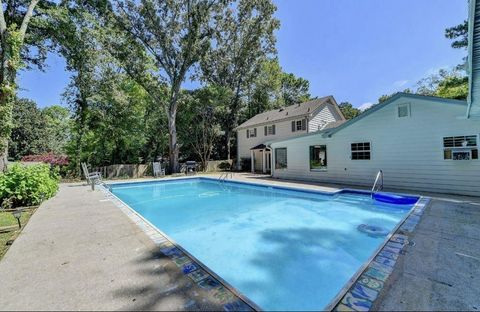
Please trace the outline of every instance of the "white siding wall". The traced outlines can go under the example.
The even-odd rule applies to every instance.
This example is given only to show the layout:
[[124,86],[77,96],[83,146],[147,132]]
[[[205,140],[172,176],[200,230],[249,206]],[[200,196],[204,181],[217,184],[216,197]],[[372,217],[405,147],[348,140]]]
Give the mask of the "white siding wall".
[[332,109],[331,105],[326,105],[309,121],[309,132],[314,132],[320,130],[319,127],[320,126],[323,128],[327,123],[336,121],[338,117],[334,117],[337,115],[333,108]]
[[[347,184],[372,185],[377,170],[382,169],[385,175],[385,187],[414,190],[471,195],[480,196],[480,160],[456,161],[443,159],[443,137],[459,135],[478,135],[480,131],[480,122],[464,119],[466,106],[446,103],[436,103],[431,100],[406,98],[400,98],[394,102],[334,134],[331,138],[323,138],[319,135],[314,135],[283,142],[276,142],[272,147],[287,147],[288,169],[274,171],[274,176],[280,178],[309,180]],[[311,172],[309,168],[309,145],[326,144],[328,167],[326,172]],[[372,153],[371,160],[351,160],[350,144],[356,142],[371,142]],[[402,103],[411,103],[411,117],[400,119],[396,117],[397,105]]]
[[[301,134],[304,134],[308,131],[299,131],[291,132],[291,121],[294,119],[273,123],[271,124],[275,124],[275,135],[264,135],[264,125],[257,126],[257,136],[252,138],[252,137],[247,138],[246,133],[247,129],[241,129],[237,131],[238,139],[238,161],[242,158],[250,158],[251,154],[250,149],[253,147],[263,143],[267,141],[288,138]],[[256,127],[252,127],[251,129]]]

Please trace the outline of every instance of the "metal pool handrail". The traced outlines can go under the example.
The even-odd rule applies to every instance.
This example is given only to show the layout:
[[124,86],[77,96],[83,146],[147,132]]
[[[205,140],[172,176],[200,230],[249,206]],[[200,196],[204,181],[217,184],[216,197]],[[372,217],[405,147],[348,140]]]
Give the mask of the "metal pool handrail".
[[224,182],[224,181],[229,178],[228,177],[230,174],[230,178],[233,178],[233,172],[231,171],[225,171],[227,172],[223,172],[218,179],[219,179],[220,182]]
[[[371,191],[371,198],[373,198],[375,193],[379,191],[383,190],[384,183],[383,182],[384,175],[382,170],[379,170],[376,176],[376,178]],[[380,182],[380,185],[376,191],[376,187],[379,182]]]

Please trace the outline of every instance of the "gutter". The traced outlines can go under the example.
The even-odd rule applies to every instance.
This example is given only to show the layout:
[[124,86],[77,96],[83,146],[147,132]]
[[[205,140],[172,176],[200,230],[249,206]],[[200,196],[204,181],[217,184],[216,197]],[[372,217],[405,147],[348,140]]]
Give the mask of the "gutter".
[[467,108],[466,117],[467,119],[471,117],[470,115],[472,104],[472,96],[473,76],[472,72],[473,68],[473,41],[474,37],[475,17],[475,11],[477,0],[469,0],[469,5],[468,28],[468,49],[467,62],[467,66],[466,70],[468,74],[468,83],[469,89],[467,99],[468,106]]

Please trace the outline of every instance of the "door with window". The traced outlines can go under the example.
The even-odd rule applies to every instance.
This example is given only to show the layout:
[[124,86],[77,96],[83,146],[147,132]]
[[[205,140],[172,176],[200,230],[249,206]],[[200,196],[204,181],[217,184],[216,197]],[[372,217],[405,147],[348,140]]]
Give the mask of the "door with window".
[[265,158],[266,164],[265,166],[267,173],[271,172],[271,152],[269,151],[264,152],[266,153]]

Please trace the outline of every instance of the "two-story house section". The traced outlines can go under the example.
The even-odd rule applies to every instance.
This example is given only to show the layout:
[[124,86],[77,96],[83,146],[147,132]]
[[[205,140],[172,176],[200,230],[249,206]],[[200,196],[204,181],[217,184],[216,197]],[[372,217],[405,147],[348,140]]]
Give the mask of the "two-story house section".
[[339,108],[333,96],[328,96],[322,98],[316,99],[306,102],[268,111],[258,114],[246,121],[236,128],[237,134],[237,167],[244,169],[245,165],[250,163],[252,172],[261,172],[266,173],[271,171],[271,152],[265,143],[275,140],[284,139],[330,128],[335,127],[346,121],[345,118]]

